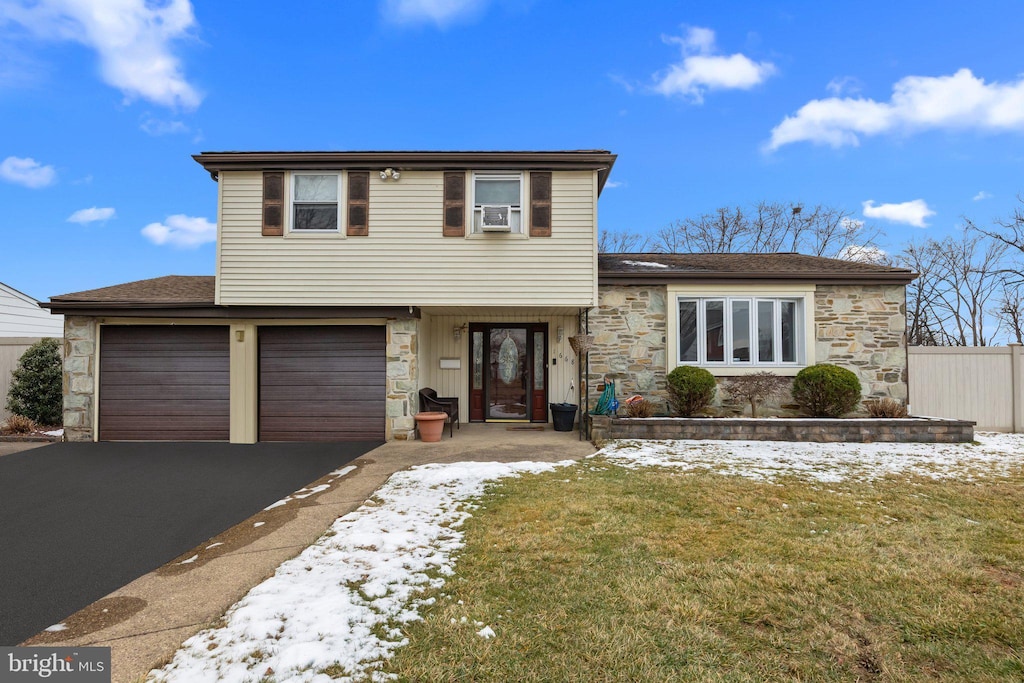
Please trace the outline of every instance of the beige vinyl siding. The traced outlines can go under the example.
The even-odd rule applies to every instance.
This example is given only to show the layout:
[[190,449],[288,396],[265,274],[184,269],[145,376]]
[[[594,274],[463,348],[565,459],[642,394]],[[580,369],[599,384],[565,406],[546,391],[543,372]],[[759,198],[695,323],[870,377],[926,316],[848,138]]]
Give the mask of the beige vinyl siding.
[[[470,357],[471,339],[468,329],[468,323],[548,323],[549,364],[548,371],[548,401],[578,403],[578,362],[567,339],[578,331],[578,319],[576,315],[539,315],[523,312],[514,313],[455,315],[425,315],[420,322],[419,387],[433,388],[442,396],[458,396],[460,400],[460,420],[469,422],[469,384],[472,367]],[[459,358],[461,367],[457,369],[440,369],[440,358]],[[455,340],[454,329],[465,325],[459,340]],[[560,343],[557,339],[558,327],[563,327],[563,338]],[[575,382],[576,389],[567,395],[571,382]]]
[[464,238],[442,237],[443,179],[442,171],[406,171],[399,182],[383,182],[375,172],[370,175],[369,237],[346,237],[344,224],[339,235],[289,235],[265,238],[261,234],[261,174],[257,172],[221,172],[217,302],[223,305],[267,305],[562,306],[585,307],[594,304],[596,284],[596,173],[591,171],[554,172],[552,194],[552,237],[538,238],[505,234],[469,235]]

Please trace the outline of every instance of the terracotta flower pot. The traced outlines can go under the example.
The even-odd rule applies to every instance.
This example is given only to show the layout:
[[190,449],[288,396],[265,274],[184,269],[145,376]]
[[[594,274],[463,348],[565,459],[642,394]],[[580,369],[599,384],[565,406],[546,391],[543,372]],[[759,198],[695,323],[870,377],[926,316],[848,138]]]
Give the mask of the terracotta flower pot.
[[425,442],[440,442],[447,417],[446,413],[442,412],[419,412],[415,416],[420,435],[420,439]]

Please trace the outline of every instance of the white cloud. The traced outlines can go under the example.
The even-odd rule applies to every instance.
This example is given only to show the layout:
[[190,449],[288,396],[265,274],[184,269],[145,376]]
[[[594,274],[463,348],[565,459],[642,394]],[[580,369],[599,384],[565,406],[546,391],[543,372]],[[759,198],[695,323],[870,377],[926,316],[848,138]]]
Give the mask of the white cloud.
[[186,124],[181,121],[175,120],[162,120],[151,117],[146,117],[140,125],[140,129],[150,135],[155,137],[172,134],[186,133],[190,130]]
[[0,178],[9,182],[35,189],[45,187],[52,184],[56,181],[56,170],[51,166],[43,165],[31,158],[22,158],[10,156],[0,163]]
[[927,227],[925,219],[937,213],[928,207],[925,201],[920,199],[899,203],[890,203],[875,205],[874,200],[863,201],[863,212],[866,217],[875,218],[897,223],[902,223],[921,228]]
[[605,189],[613,189],[623,187],[626,183],[623,181],[615,181],[609,180],[604,185]]
[[74,212],[66,221],[85,225],[86,224],[96,222],[104,222],[116,216],[115,209],[110,207],[103,208],[91,207],[92,208],[81,209]]
[[466,18],[474,15],[486,5],[487,0],[385,0],[383,11],[385,18],[396,23],[416,23],[431,22],[442,27],[457,20]]
[[987,199],[992,198],[992,194],[986,191],[982,190],[972,197],[972,201],[981,201]]
[[698,104],[702,103],[705,91],[734,89],[747,90],[761,83],[776,72],[775,66],[769,62],[756,62],[742,54],[723,55],[716,54],[715,33],[710,29],[699,27],[689,27],[683,37],[668,36],[663,38],[664,42],[680,45],[682,60],[670,65],[667,70],[655,75],[654,91],[666,96],[684,96]]
[[837,258],[850,261],[873,264],[884,264],[888,262],[888,254],[883,250],[875,246],[865,245],[850,245],[845,247],[837,254]]
[[632,94],[635,90],[637,86],[626,78],[616,73],[611,73],[607,75],[611,81],[621,86],[627,93]]
[[174,42],[188,36],[196,24],[190,0],[168,0],[158,3],[141,0],[14,0],[0,3],[0,26],[16,23],[42,39],[78,42],[96,51],[99,58],[101,78],[108,84],[122,91],[128,100],[139,98],[164,106],[195,109],[203,98],[186,79],[179,60],[171,48]]
[[1024,131],[1024,77],[1009,83],[987,83],[967,69],[961,69],[951,76],[931,77],[909,76],[895,83],[890,101],[882,102],[864,98],[830,98],[810,101],[774,128],[766,148],[773,151],[785,145],[803,141],[835,147],[859,145],[861,137],[893,132],[914,132],[932,129],[975,130],[986,132]]
[[154,222],[144,227],[140,232],[156,245],[169,245],[181,248],[195,248],[207,243],[216,241],[217,233],[217,225],[201,217],[192,217],[181,214],[176,214],[168,217],[164,223]]
[[837,97],[846,93],[855,94],[861,91],[861,84],[859,80],[850,76],[833,78],[826,86],[828,92]]

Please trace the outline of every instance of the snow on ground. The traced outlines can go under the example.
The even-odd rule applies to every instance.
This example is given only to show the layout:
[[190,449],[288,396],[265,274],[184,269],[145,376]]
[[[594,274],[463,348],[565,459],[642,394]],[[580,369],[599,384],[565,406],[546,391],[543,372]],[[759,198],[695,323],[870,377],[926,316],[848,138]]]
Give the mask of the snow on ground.
[[[483,492],[488,482],[522,473],[548,471],[565,463],[466,463],[427,465],[394,474],[372,500],[336,521],[328,533],[299,556],[281,565],[274,576],[255,588],[226,614],[223,627],[206,630],[187,640],[168,666],[150,673],[149,681],[200,683],[268,680],[325,683],[332,680],[388,680],[379,670],[380,664],[405,642],[398,625],[420,619],[419,609],[431,601],[416,596],[427,587],[441,587],[454,570],[453,554],[463,546],[461,526],[474,507],[469,501]],[[1000,476],[1024,465],[1024,435],[977,434],[978,444],[869,444],[726,441],[615,441],[594,456],[625,468],[668,467],[690,470],[706,469],[758,479],[797,474],[827,483],[849,478],[871,479],[893,473],[969,479],[979,475]],[[481,638],[495,637],[494,629],[476,621],[472,625]],[[329,666],[336,679],[317,672]]]
[[824,482],[836,482],[847,478],[872,479],[891,474],[915,474],[939,478],[954,477],[969,480],[979,475],[1005,475],[1012,469],[1024,466],[1024,434],[976,433],[977,444],[861,443],[813,443],[738,441],[615,441],[597,454],[620,466],[631,468],[658,466],[688,470],[707,469],[722,473],[764,479],[787,475],[801,475]]
[[[265,676],[278,682],[293,681],[324,683],[334,680],[384,680],[375,668],[405,641],[395,625],[419,619],[417,594],[426,588],[440,586],[453,571],[452,554],[463,545],[460,528],[473,506],[465,501],[481,494],[488,482],[526,472],[541,472],[557,467],[553,463],[521,463],[465,463],[421,466],[394,474],[371,501],[337,520],[325,536],[293,560],[281,564],[274,576],[254,588],[226,614],[224,626],[206,630],[187,640],[168,666],[150,673],[150,680],[198,683],[257,681]],[[346,676],[334,679],[317,671],[336,664]]]

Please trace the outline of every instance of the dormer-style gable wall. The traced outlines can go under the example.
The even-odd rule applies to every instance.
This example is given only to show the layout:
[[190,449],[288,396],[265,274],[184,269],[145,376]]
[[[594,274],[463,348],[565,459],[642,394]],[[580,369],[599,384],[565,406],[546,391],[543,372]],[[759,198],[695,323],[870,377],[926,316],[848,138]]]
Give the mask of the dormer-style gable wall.
[[204,153],[196,157],[219,181],[216,303],[223,305],[406,306],[539,306],[590,307],[597,301],[597,199],[616,157],[604,151],[555,152]]

